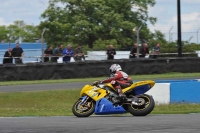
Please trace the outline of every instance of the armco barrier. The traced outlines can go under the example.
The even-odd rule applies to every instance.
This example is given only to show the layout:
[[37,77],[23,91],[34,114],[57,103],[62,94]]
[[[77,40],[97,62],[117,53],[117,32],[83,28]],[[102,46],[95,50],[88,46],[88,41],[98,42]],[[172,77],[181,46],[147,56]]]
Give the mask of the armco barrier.
[[158,80],[154,86],[151,90],[147,92],[147,94],[152,95],[154,99],[156,104],[162,104],[179,103],[195,103],[200,104],[200,80],[195,80],[195,79],[193,80]]

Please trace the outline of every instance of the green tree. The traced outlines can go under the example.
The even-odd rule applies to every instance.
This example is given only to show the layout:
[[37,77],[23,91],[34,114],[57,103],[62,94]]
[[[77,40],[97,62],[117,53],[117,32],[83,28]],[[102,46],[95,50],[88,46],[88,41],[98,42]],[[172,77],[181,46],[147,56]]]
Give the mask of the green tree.
[[[9,33],[10,37],[10,41],[12,42],[19,41],[19,38],[21,38],[23,42],[34,42],[34,38],[36,38],[40,37],[38,33],[38,29],[37,26],[29,25],[25,24],[25,22],[20,20],[21,21],[14,21],[14,23],[10,25],[5,29],[7,29],[7,33]],[[8,39],[7,40],[8,42]]]
[[152,37],[149,42],[151,44],[149,45],[153,47],[153,45],[154,47],[156,43],[160,43],[161,47],[167,47],[168,43],[167,45],[167,42],[165,38],[165,35],[160,31],[159,30],[155,30],[155,31],[153,34],[152,32],[150,36]]
[[6,41],[8,37],[7,38],[8,32],[6,28],[6,26],[0,26],[0,43],[2,41]]
[[[87,45],[91,48],[93,48],[93,45],[102,43],[111,41],[112,42],[115,42],[120,46],[126,46],[136,41],[136,33],[132,29],[136,26],[143,26],[141,33],[142,40],[148,40],[150,37],[150,32],[147,27],[147,21],[150,21],[153,25],[156,21],[156,19],[148,16],[148,6],[152,6],[155,4],[155,0],[50,0],[48,8],[45,11],[41,16],[45,20],[39,25],[39,29],[48,28],[47,32],[45,37],[49,43],[56,42],[64,42],[81,43]],[[138,8],[135,11],[134,8]],[[113,41],[112,40],[117,40]]]

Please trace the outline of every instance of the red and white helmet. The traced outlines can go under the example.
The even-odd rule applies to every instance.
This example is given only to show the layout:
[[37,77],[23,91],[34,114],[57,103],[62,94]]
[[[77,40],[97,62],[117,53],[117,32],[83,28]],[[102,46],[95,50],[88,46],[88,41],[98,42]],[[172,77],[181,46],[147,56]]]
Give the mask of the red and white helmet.
[[116,71],[122,71],[122,69],[120,65],[118,64],[115,64],[111,65],[111,66],[109,70],[110,70],[110,73],[116,73]]

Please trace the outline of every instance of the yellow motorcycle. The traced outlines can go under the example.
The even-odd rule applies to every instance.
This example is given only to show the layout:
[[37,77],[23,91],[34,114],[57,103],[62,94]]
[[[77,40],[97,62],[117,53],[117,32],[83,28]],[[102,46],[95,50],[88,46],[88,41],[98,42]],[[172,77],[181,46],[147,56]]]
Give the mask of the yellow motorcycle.
[[87,117],[93,114],[100,115],[117,114],[130,113],[134,116],[145,116],[149,114],[154,109],[155,103],[153,97],[144,93],[151,89],[154,86],[155,82],[151,80],[147,80],[145,81],[141,81],[133,83],[131,86],[126,88],[122,90],[123,92],[126,96],[126,98],[117,105],[114,105],[114,102],[118,96],[118,95],[113,86],[109,83],[106,84],[86,85],[83,87],[80,93],[81,98],[78,99],[74,104],[72,108],[72,111],[75,116],[80,117]]

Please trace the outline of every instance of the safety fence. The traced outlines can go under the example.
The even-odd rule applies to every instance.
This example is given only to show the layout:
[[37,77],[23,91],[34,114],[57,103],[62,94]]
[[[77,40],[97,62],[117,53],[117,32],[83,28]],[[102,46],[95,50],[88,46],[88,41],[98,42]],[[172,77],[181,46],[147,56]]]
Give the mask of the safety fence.
[[[25,63],[30,62],[40,62],[41,61],[42,51],[41,49],[24,49],[24,56],[21,58],[23,58],[23,62]],[[0,50],[0,63],[3,63],[3,59],[5,59],[4,54],[5,56],[5,51],[7,50]],[[10,57],[5,57],[8,58]],[[14,56],[13,58],[15,58]]]
[[[42,56],[41,51],[35,50],[27,50],[29,51],[25,51],[25,56],[22,57],[23,63],[33,63],[42,62],[42,58],[49,58],[49,62],[51,62],[51,59],[54,57],[58,57],[57,63],[63,63],[63,62],[62,58],[65,56]],[[88,50],[87,55],[83,55],[85,56],[85,60],[107,60],[107,56],[105,51],[89,51]],[[129,59],[131,55],[129,51],[117,51],[117,53],[114,58],[115,59]],[[154,56],[152,55],[156,55],[159,57],[157,58],[168,57],[175,57],[179,55],[176,53],[165,53],[155,54],[150,53],[149,55],[145,56],[145,58],[151,58]],[[183,53],[183,56],[188,57],[200,57],[200,52],[198,51],[194,52],[191,52]],[[1,56],[0,59],[3,63],[3,59],[7,59],[11,57],[6,57]],[[73,56],[70,61],[71,62],[75,62],[75,60]],[[14,59],[20,57],[12,57]],[[34,52],[36,55],[38,56],[34,56]],[[82,61],[84,60],[82,59],[81,59]],[[14,61],[13,62],[14,64]]]

